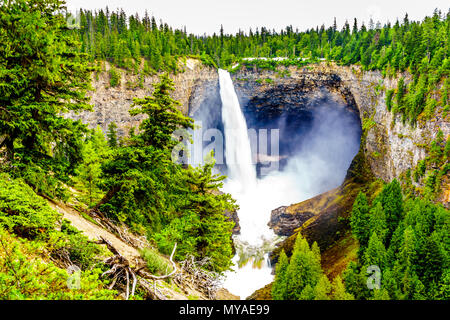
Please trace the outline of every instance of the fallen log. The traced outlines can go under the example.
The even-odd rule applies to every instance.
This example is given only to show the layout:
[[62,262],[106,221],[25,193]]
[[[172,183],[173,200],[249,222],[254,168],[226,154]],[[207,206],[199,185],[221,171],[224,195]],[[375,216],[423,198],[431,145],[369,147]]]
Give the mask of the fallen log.
[[[125,298],[127,301],[130,297],[134,296],[137,284],[139,284],[149,296],[152,300],[168,300],[162,293],[159,293],[155,285],[155,281],[165,279],[175,275],[177,271],[177,267],[173,257],[175,253],[177,245],[175,242],[169,261],[172,263],[173,269],[170,273],[160,276],[153,275],[143,270],[145,266],[133,270],[128,260],[120,254],[120,252],[112,245],[110,241],[102,237],[96,242],[99,244],[105,244],[110,251],[115,255],[105,260],[105,263],[111,267],[110,269],[104,272],[101,276],[108,276],[112,278],[112,282],[108,289],[112,289],[119,284],[118,280],[124,282],[125,292]],[[152,279],[154,282],[153,290],[147,279]],[[130,275],[133,280],[131,286],[131,293],[130,290]]]

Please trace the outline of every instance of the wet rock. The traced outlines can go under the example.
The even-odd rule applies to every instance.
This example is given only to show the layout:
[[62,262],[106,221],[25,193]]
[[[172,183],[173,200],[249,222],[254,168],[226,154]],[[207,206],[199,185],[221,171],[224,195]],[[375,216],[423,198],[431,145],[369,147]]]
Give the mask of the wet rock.
[[239,218],[237,213],[235,210],[231,212],[227,210],[225,212],[225,216],[229,219],[227,220],[234,222],[234,226],[232,231],[233,235],[239,234],[241,228],[239,224]]
[[301,226],[315,214],[308,211],[290,211],[288,206],[283,206],[276,209],[272,210],[270,220],[268,224],[270,228],[272,228],[275,234],[282,236],[288,236],[292,235],[297,228]]

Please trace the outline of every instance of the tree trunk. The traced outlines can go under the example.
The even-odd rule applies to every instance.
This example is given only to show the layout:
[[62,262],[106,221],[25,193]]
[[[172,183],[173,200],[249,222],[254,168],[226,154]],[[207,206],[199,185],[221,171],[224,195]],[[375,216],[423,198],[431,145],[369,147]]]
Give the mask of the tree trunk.
[[110,201],[115,194],[121,189],[121,186],[116,186],[109,190],[103,198],[89,211],[90,214],[96,212],[98,212],[99,207],[104,204]]

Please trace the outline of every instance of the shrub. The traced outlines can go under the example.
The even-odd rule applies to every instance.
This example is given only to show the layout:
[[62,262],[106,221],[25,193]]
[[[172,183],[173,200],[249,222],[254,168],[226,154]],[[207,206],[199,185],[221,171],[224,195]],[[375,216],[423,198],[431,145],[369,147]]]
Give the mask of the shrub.
[[57,237],[59,238],[56,246],[54,248],[58,249],[65,248],[69,254],[71,261],[83,270],[86,270],[94,266],[98,261],[100,260],[96,257],[103,253],[100,246],[92,242],[78,230],[72,226],[68,220],[63,220],[61,227],[61,233],[58,233]]
[[104,289],[104,283],[98,279],[102,270],[97,269],[90,271],[81,272],[79,276],[79,287],[70,289],[68,285],[69,276],[66,270],[58,268],[51,262],[45,260],[38,255],[45,250],[41,243],[32,241],[20,240],[16,238],[0,227],[0,299],[5,299],[9,300],[18,299],[45,299],[49,300],[88,299],[100,299],[104,300],[109,299],[114,299],[116,291]]
[[113,66],[112,65],[109,71],[110,83],[111,88],[112,87],[115,87],[120,85],[120,71],[117,71],[115,67]]
[[154,273],[152,274],[162,275],[170,273],[173,269],[171,263],[157,252],[155,249],[150,248],[146,248],[141,251],[141,255],[142,257],[145,261],[150,272]]
[[44,199],[39,196],[25,183],[21,180],[17,179],[12,179],[7,175],[0,175],[0,225],[4,226],[10,231],[22,237],[30,238],[34,238],[40,235],[46,236],[50,230],[53,230],[56,222],[60,217],[60,214],[50,208]]

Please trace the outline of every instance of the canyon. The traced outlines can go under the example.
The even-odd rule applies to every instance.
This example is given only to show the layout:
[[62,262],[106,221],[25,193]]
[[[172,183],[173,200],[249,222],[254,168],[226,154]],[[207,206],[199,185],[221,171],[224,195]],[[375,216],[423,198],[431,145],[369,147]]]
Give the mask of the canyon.
[[[402,122],[400,115],[393,115],[386,107],[385,94],[388,89],[395,89],[400,76],[404,77],[406,84],[413,79],[406,73],[393,78],[387,78],[377,71],[363,71],[357,66],[340,66],[331,62],[323,62],[302,67],[279,67],[275,70],[240,67],[231,75],[239,101],[250,127],[263,127],[277,119],[288,119],[286,132],[280,135],[288,138],[295,128],[300,128],[292,139],[301,139],[304,128],[308,128],[313,110],[324,103],[345,106],[345,111],[357,117],[361,131],[361,142],[358,153],[354,158],[341,185],[311,198],[294,204],[287,204],[273,209],[269,225],[277,235],[287,237],[270,255],[272,264],[276,262],[281,248],[290,253],[297,232],[301,232],[310,242],[317,241],[325,257],[343,243],[348,226],[348,217],[354,200],[360,189],[373,193],[381,187],[381,181],[404,180],[407,170],[412,170],[428,155],[427,148],[441,129],[445,139],[450,135],[450,123],[448,117],[444,118],[441,111],[437,109],[431,120],[419,122],[414,126]],[[142,119],[128,114],[133,98],[152,94],[152,84],[157,80],[157,76],[145,76],[142,87],[136,86],[137,76],[126,72],[121,72],[121,82],[119,87],[109,87],[109,64],[105,62],[103,66],[104,70],[93,76],[93,90],[90,94],[95,111],[68,114],[71,118],[80,120],[92,127],[99,125],[105,132],[109,124],[114,121],[118,126],[119,136],[125,136],[131,128],[137,126]],[[180,63],[182,71],[172,76],[175,84],[174,98],[180,101],[182,112],[193,117],[201,110],[220,105],[219,80],[217,70],[203,65],[199,60],[188,59]],[[442,178],[440,192],[436,200],[448,208],[450,201],[449,175]],[[336,272],[336,268],[342,269],[341,261],[335,258],[327,260],[330,273]],[[211,111],[204,120],[213,125],[218,123],[220,115]],[[281,147],[281,156],[289,157],[291,140]],[[422,179],[418,181],[409,181],[417,188],[423,187],[424,183]],[[262,290],[252,298],[264,298],[267,291]],[[347,248],[355,245],[351,240],[343,246]],[[230,219],[238,220],[231,214]]]

